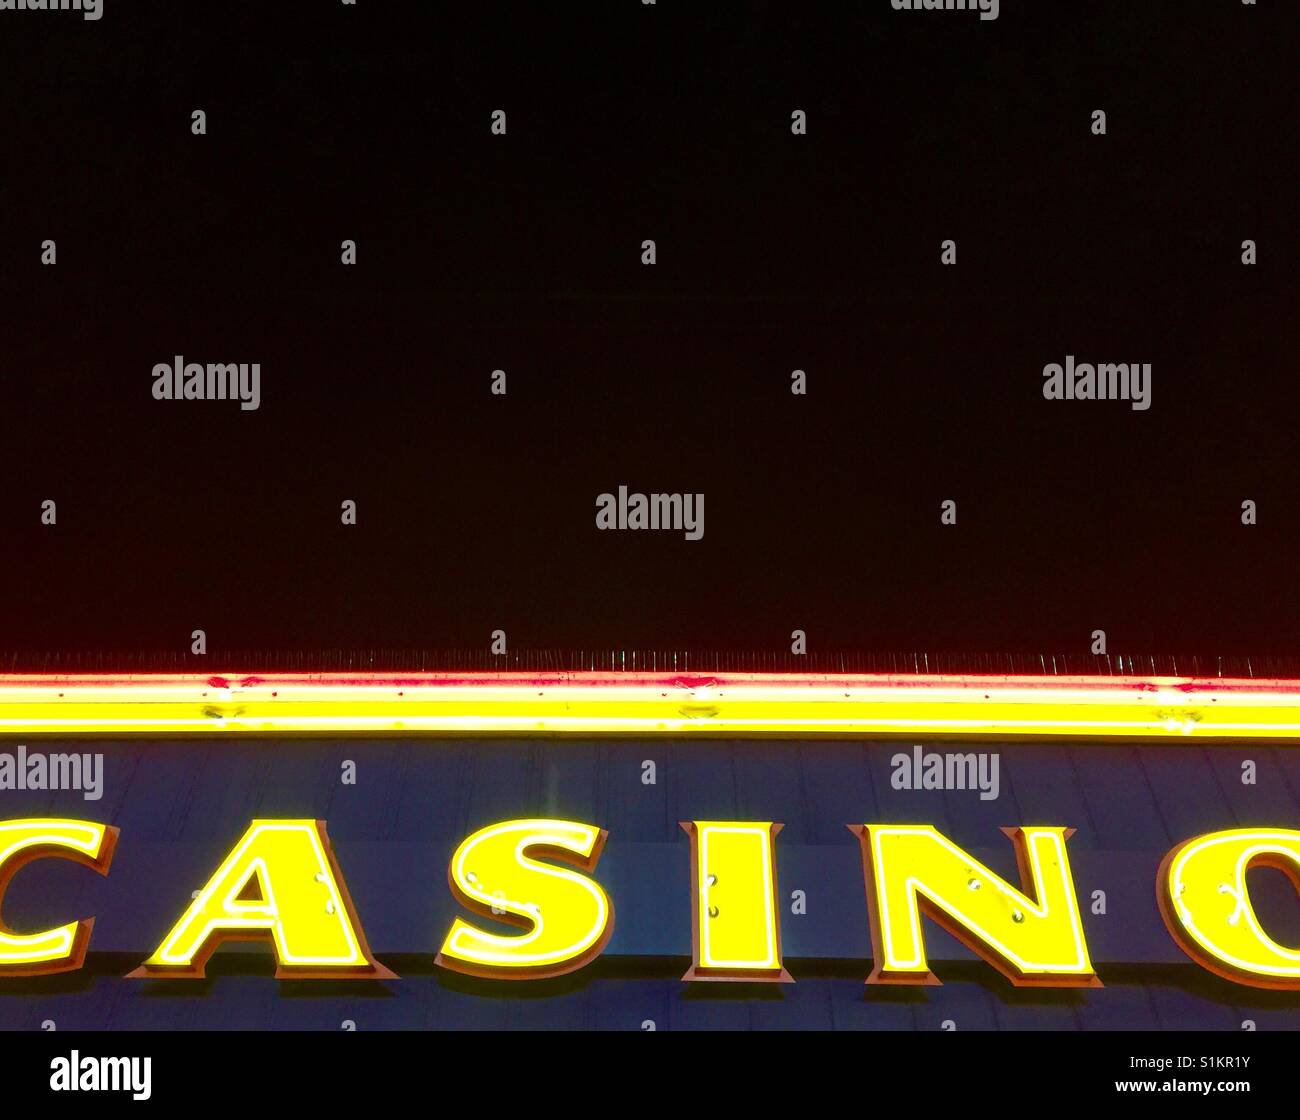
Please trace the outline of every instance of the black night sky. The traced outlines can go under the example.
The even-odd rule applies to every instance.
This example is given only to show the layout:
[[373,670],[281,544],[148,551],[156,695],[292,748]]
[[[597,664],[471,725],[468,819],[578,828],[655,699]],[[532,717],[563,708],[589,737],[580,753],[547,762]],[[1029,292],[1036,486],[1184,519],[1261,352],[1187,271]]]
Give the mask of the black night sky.
[[[872,3],[448,4],[109,0],[98,24],[71,13],[0,13],[0,589],[0,655],[21,666],[55,655],[186,658],[192,629],[206,629],[213,666],[237,651],[484,650],[500,628],[514,649],[786,650],[797,627],[815,650],[1086,654],[1092,630],[1106,629],[1112,654],[1295,655],[1300,624],[1300,488],[1297,484],[1297,13],[1293,4],[1004,0],[994,23],[967,13],[903,13]],[[703,492],[706,534],[597,532],[595,497],[622,484],[644,492]],[[262,407],[153,400],[151,369],[174,359],[262,364]],[[1042,399],[1044,364],[1078,360],[1152,363],[1152,407]],[[807,370],[808,396],[790,395],[791,370]],[[340,264],[342,239],[358,241],[359,264]],[[958,526],[939,524],[944,499],[958,501]],[[339,523],[343,499],[359,503],[356,527]],[[808,113],[808,135],[791,136],[792,110]],[[957,266],[939,264],[945,238],[958,243]],[[1244,239],[1258,241],[1259,264],[1240,263]],[[191,135],[192,110],[208,113],[208,135]],[[1240,524],[1244,499],[1258,502],[1258,525]],[[44,239],[57,241],[58,265],[41,266]],[[507,370],[508,395],[488,391],[496,368]],[[57,501],[57,526],[40,524],[43,500]],[[488,130],[496,108],[508,112],[507,136]],[[657,241],[658,264],[640,264],[645,238]],[[1108,112],[1108,136],[1089,130],[1097,108]]]

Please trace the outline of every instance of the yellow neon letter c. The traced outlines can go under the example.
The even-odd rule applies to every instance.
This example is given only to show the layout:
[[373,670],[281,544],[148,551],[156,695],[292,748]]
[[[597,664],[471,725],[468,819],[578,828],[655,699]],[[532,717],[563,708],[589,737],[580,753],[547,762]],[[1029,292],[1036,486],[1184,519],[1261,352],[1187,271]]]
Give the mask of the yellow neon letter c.
[[[68,859],[90,867],[102,875],[107,874],[118,836],[118,829],[93,822],[59,819],[28,819],[0,822],[0,905],[9,882],[23,865],[45,857]],[[76,970],[82,966],[95,919],[89,918],[31,935],[19,934],[9,928],[0,916],[0,976],[40,975]]]

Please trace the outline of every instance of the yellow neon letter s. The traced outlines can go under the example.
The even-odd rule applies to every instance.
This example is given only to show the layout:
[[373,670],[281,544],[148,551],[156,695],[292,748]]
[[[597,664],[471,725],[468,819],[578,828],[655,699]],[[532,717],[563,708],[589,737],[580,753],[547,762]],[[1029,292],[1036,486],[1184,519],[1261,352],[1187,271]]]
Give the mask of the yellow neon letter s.
[[699,822],[679,822],[691,839],[693,904],[692,919],[694,961],[684,980],[742,980],[794,982],[782,965],[780,925],[776,910],[777,879],[775,861],[775,837],[783,825],[770,822]]
[[1300,831],[1277,829],[1237,829],[1204,834],[1175,847],[1164,859],[1157,878],[1157,900],[1166,925],[1177,944],[1199,965],[1228,979],[1254,987],[1300,991],[1300,949],[1289,949],[1274,942],[1259,924],[1248,893],[1247,872],[1257,865],[1281,870],[1300,892]]
[[388,979],[394,975],[373,959],[331,848],[323,820],[255,820],[156,951],[129,977],[202,979],[211,954],[225,940],[271,940],[277,959],[276,977]]
[[938,984],[927,963],[921,921],[924,914],[998,969],[1016,986],[1101,987],[1090,961],[1065,846],[1072,829],[1044,827],[1002,829],[1014,842],[1023,889],[1034,891],[1030,898],[928,825],[849,825],[860,838],[870,912],[875,967],[867,983]]
[[[92,868],[102,875],[107,874],[118,837],[118,829],[91,822],[61,819],[26,819],[0,822],[0,909],[7,885],[21,867],[41,857],[68,859]],[[24,935],[11,930],[0,916],[0,976],[41,975],[76,970],[82,965],[94,923],[93,917],[34,934]]]
[[434,963],[452,970],[481,977],[527,979],[559,975],[579,969],[600,954],[613,931],[614,909],[602,887],[586,875],[529,858],[535,854],[566,862],[586,872],[594,871],[608,834],[595,826],[559,820],[532,819],[502,822],[477,831],[460,845],[449,864],[448,879],[453,895],[472,912],[526,929],[523,935],[504,935],[488,932],[460,918],[455,920]]

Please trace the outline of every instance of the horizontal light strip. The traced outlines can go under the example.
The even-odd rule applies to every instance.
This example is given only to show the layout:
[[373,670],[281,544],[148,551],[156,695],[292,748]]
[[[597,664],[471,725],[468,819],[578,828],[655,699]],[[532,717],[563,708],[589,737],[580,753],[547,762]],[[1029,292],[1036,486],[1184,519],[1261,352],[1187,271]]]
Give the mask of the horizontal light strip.
[[245,736],[343,733],[569,735],[668,735],[690,737],[983,737],[1300,740],[1300,681],[1154,677],[883,676],[819,674],[728,674],[706,675],[591,672],[507,673],[217,675],[0,675],[0,736],[127,736],[145,734]]

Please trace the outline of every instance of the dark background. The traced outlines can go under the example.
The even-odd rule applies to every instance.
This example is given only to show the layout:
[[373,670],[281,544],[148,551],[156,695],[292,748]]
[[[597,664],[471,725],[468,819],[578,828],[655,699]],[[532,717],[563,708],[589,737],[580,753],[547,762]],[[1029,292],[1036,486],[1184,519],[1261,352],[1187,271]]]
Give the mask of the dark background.
[[[1299,615],[1297,448],[1297,8],[1292,4],[1006,0],[995,23],[968,13],[894,13],[887,2],[578,4],[107,0],[100,23],[70,13],[0,12],[0,649],[14,668],[74,657],[187,664],[191,630],[207,630],[210,664],[286,649],[361,661],[417,649],[486,651],[492,629],[505,629],[512,649],[724,649],[781,655],[800,627],[814,650],[1086,654],[1093,629],[1106,629],[1112,652],[1238,657],[1296,654]],[[1153,363],[1152,407],[1043,401],[1041,368],[1066,358]],[[594,497],[618,487],[705,493],[705,535],[597,532]],[[262,406],[153,400],[151,369],[178,353],[195,362],[261,362]],[[343,238],[359,241],[358,267],[338,263]],[[958,267],[939,266],[942,239],[958,241]],[[959,526],[940,526],[940,501],[959,502]],[[492,369],[508,371],[508,397],[489,394]],[[808,371],[809,396],[789,394],[793,368]],[[41,267],[43,239],[58,241],[59,265]],[[659,264],[640,265],[642,239],[658,241]],[[789,134],[793,109],[809,113],[808,136]],[[1258,266],[1239,263],[1244,238],[1259,242]],[[1259,525],[1240,525],[1243,499],[1258,501]],[[39,524],[45,498],[58,501],[58,527]],[[488,132],[495,108],[509,112],[507,137]],[[346,498],[359,502],[358,527],[339,524]],[[1089,132],[1095,108],[1109,112],[1109,136]],[[208,112],[208,136],[190,134],[194,108]]]

